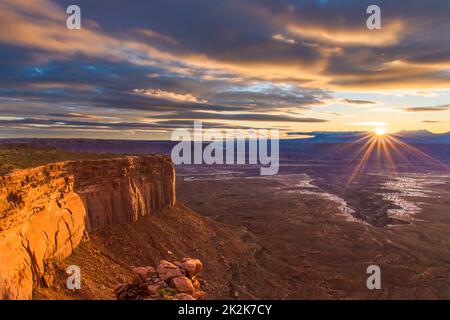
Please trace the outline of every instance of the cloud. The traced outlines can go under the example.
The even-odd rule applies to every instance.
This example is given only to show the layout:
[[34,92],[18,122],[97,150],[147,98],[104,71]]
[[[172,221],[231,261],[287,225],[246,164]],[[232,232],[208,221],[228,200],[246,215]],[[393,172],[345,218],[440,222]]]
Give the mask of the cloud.
[[[193,127],[194,122],[186,120],[166,120],[150,122],[126,122],[122,121],[118,122],[106,121],[91,121],[71,120],[49,119],[25,118],[20,119],[0,119],[0,128],[24,128],[29,129],[36,128],[50,130],[60,130],[64,131],[77,130],[104,131],[116,130],[123,131],[137,131],[146,132],[163,131],[170,132],[172,129],[183,128],[189,129]],[[229,128],[248,128],[248,126],[239,126],[215,122],[204,122],[202,127]]]
[[319,25],[299,24],[300,23],[294,24],[288,26],[288,31],[301,37],[310,40],[324,42],[328,44],[356,46],[361,45],[379,47],[394,45],[399,41],[401,31],[403,30],[404,26],[401,20],[398,20],[387,24],[383,29],[372,32],[369,32],[363,23],[360,28],[339,28],[338,26],[326,25],[317,26]]
[[167,115],[167,114],[159,116],[160,118],[171,119],[187,119],[206,120],[210,119],[215,120],[221,119],[221,120],[244,121],[281,122],[304,123],[319,123],[330,122],[327,120],[315,118],[309,118],[295,117],[284,115],[267,114],[247,113],[232,114],[201,112],[180,112],[175,114]]
[[370,104],[377,104],[378,102],[368,100],[350,99],[343,99],[342,101],[349,104],[361,105]]
[[450,104],[446,104],[448,105],[431,106],[423,107],[409,107],[404,109],[405,111],[410,112],[430,112],[443,111],[450,110]]
[[[285,126],[295,126],[296,122],[326,123],[324,119],[318,119],[301,114],[334,114],[326,109],[336,91],[383,92],[394,89],[427,92],[450,86],[450,55],[447,47],[450,42],[450,1],[436,0],[431,7],[418,0],[413,0],[406,16],[404,4],[391,1],[381,1],[383,30],[370,31],[365,28],[366,2],[329,1],[321,4],[314,0],[296,1],[219,1],[192,1],[187,11],[185,0],[151,1],[130,0],[126,6],[116,1],[108,2],[108,9],[89,0],[76,1],[82,10],[83,30],[72,31],[65,29],[65,1],[36,0],[24,1],[2,0],[0,4],[0,116],[4,119],[28,119],[98,122],[99,126],[89,125],[89,130],[114,130],[126,127],[131,130],[150,130],[148,119],[173,121],[190,119],[217,120],[225,123],[243,121],[247,124],[265,122],[283,122]],[[41,133],[60,124],[45,123],[14,124],[30,131],[38,126]],[[372,100],[344,99],[339,102],[362,106],[380,103]],[[448,106],[405,108],[409,112],[448,110]],[[143,127],[112,125],[113,121]],[[81,131],[81,124],[71,122],[71,126]]]
[[294,44],[297,42],[294,39],[285,37],[284,35],[280,34],[276,34],[272,36],[272,39],[283,42],[290,44]]
[[134,89],[133,92],[156,98],[161,99],[176,101],[180,101],[196,103],[207,103],[207,101],[205,100],[200,100],[192,95],[190,94],[181,94],[172,92],[164,91],[159,89],[153,90],[155,89]]
[[[403,6],[386,2],[381,5],[383,9],[383,30],[368,31],[365,27],[365,8],[363,4],[343,5],[331,2],[319,8],[314,2],[277,4],[254,1],[245,2],[229,1],[218,8],[213,1],[208,2],[196,1],[190,5],[191,11],[177,10],[186,3],[176,0],[168,4],[132,0],[129,6],[140,10],[124,10],[122,5],[114,3],[108,4],[108,10],[101,10],[101,6],[95,6],[89,1],[79,1],[82,11],[90,13],[83,20],[83,29],[75,32],[65,30],[65,13],[63,7],[47,0],[37,0],[32,3],[6,0],[0,4],[3,26],[0,31],[0,43],[34,50],[32,60],[67,59],[81,55],[143,65],[151,65],[187,75],[203,71],[206,77],[227,73],[236,78],[255,77],[260,80],[306,82],[317,87],[339,88],[346,87],[391,87],[396,84],[414,83],[417,87],[426,87],[446,79],[437,63],[444,64],[450,61],[441,33],[439,43],[433,33],[434,28],[443,29],[448,25],[448,17],[445,13],[449,5],[440,0],[435,7],[419,7],[421,16],[408,18],[401,14],[404,10]],[[422,46],[418,38],[426,39],[428,46]],[[396,63],[400,56],[404,62],[402,67]],[[424,23],[433,16],[433,25]],[[403,46],[394,46],[401,38]],[[207,17],[198,12],[209,12]]]
[[435,124],[439,123],[443,123],[444,121],[428,120],[422,120],[421,123]]

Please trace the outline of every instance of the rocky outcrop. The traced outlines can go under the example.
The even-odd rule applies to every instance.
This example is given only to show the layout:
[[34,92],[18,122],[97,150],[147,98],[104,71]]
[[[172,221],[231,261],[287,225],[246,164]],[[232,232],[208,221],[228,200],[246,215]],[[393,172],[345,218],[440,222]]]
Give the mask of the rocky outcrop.
[[33,287],[40,283],[46,282],[44,276],[50,269],[51,262],[61,260],[69,256],[79,244],[87,232],[99,229],[107,225],[135,222],[141,217],[175,204],[175,171],[170,158],[163,156],[143,156],[101,160],[90,160],[74,161],[51,164],[27,170],[18,170],[8,176],[0,177],[0,299],[28,299],[32,297]]
[[118,284],[114,290],[118,300],[191,300],[204,299],[204,293],[200,288],[200,279],[198,275],[202,268],[202,264],[199,259],[185,258],[181,262],[177,261],[171,262],[164,260],[161,261],[156,269],[150,266],[144,267],[137,267],[132,270],[136,276],[134,281],[130,283]]

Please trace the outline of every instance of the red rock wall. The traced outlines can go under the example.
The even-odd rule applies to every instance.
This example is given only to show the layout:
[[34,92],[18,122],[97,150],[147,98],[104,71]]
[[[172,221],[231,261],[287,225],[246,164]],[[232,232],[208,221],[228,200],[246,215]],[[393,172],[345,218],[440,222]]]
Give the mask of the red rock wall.
[[19,170],[7,177],[0,177],[0,299],[31,299],[33,287],[41,281],[49,262],[61,260],[69,256],[81,241],[85,232],[95,230],[111,224],[130,223],[137,221],[140,217],[175,204],[175,174],[174,167],[170,159],[164,156],[144,156],[102,160],[85,160],[52,164],[27,170]]

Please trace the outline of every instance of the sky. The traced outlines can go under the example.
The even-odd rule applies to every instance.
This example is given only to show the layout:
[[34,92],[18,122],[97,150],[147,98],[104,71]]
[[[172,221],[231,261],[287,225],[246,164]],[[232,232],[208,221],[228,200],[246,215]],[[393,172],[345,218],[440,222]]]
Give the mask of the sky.
[[[37,137],[124,139],[168,139],[172,129],[193,127],[193,120],[202,120],[205,128],[277,128],[284,137],[294,132],[331,131],[370,131],[383,126],[389,133],[404,130],[427,130],[438,133],[450,131],[450,0],[376,1],[381,10],[381,30],[369,30],[366,25],[368,7],[374,1],[314,0],[309,1],[237,0],[94,1],[0,0],[0,138]],[[66,7],[76,3],[81,9],[81,30],[69,30],[66,26]]]

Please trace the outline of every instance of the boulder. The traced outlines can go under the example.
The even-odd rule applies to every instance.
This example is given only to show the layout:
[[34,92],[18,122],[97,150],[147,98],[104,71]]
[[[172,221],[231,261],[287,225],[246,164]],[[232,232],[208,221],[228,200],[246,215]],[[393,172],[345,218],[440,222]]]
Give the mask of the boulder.
[[[114,291],[118,300],[190,300],[204,299],[205,293],[200,289],[201,285],[201,281],[197,273],[200,271],[202,263],[198,260],[189,258],[181,261],[176,261],[170,262],[166,260],[161,260],[155,271],[154,267],[136,267],[131,270],[138,276],[130,283],[121,283],[116,286]],[[196,274],[188,278],[184,264],[191,275]]]
[[201,270],[202,268],[202,264],[200,260],[196,259],[189,258],[185,258],[184,260],[183,258],[182,265],[183,267],[186,271],[187,275],[191,278],[198,274]]
[[183,274],[179,267],[178,267],[172,263],[165,260],[161,260],[157,268],[157,272],[160,279],[166,282],[170,282],[170,280],[176,277],[182,276]]
[[139,276],[142,280],[146,280],[149,275],[155,273],[156,273],[156,271],[153,267],[149,266],[145,267],[136,267],[132,269],[132,272]]
[[178,276],[180,277],[173,278],[171,281],[171,286],[177,290],[178,292],[183,293],[193,294],[195,291],[194,287],[191,280],[185,276]]

